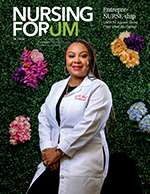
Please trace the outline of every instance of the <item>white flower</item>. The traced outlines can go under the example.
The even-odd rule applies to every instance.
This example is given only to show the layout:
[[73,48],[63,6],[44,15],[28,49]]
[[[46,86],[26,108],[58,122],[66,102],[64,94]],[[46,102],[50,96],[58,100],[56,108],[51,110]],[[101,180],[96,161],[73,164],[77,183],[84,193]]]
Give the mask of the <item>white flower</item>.
[[122,39],[130,37],[130,35],[131,33],[127,31],[126,31],[124,32],[123,32],[119,34],[119,38]]

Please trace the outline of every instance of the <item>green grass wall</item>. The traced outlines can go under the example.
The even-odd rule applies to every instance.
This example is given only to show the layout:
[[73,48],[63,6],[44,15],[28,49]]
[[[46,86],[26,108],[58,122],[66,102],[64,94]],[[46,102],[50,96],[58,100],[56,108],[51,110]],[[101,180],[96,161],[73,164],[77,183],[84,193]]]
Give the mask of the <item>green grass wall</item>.
[[[102,78],[107,84],[112,92],[114,109],[116,118],[115,125],[115,129],[109,128],[109,132],[107,139],[109,145],[110,153],[122,153],[130,157],[135,161],[140,179],[143,194],[148,194],[148,190],[150,179],[150,157],[149,153],[150,151],[149,142],[145,140],[136,140],[134,130],[129,125],[129,120],[127,112],[132,103],[138,100],[144,101],[150,99],[150,69],[149,50],[150,46],[149,41],[150,39],[148,21],[150,4],[145,0],[141,1],[139,0],[135,1],[131,0],[127,1],[114,0],[110,1],[104,0],[83,0],[77,1],[73,0],[65,1],[59,0],[54,2],[46,0],[42,2],[35,0],[31,1],[27,0],[26,1],[18,0],[13,1],[7,0],[1,0],[0,4],[1,26],[1,39],[0,52],[1,56],[0,69],[0,87],[1,93],[0,100],[2,105],[0,110],[1,116],[0,143],[1,147],[0,152],[0,179],[1,189],[0,193],[5,194],[24,194],[29,186],[37,167],[41,160],[41,153],[39,148],[38,129],[38,121],[37,117],[41,106],[44,102],[53,83],[67,77],[64,73],[64,51],[70,42],[75,39],[84,39],[92,44],[96,51],[99,70]],[[33,37],[29,37],[19,34],[15,40],[13,36],[13,7],[18,7],[20,10],[23,7],[31,7],[34,11],[36,7],[42,7],[46,7],[63,6],[72,8],[89,6],[93,7],[94,19],[92,22],[79,21],[79,29],[78,36],[61,35],[57,37],[52,36],[48,33],[40,37],[36,35]],[[48,63],[47,67],[49,70],[44,79],[38,81],[38,87],[35,89],[21,85],[16,85],[12,79],[12,75],[16,68],[19,68],[21,62],[20,58],[26,45],[27,50],[37,49],[44,54],[45,59]],[[119,57],[116,57],[111,54],[110,44],[118,37],[120,32],[127,31],[137,34],[143,38],[145,42],[145,46],[143,50],[140,54],[140,64],[133,68],[128,68],[120,61]],[[116,8],[126,8],[129,10],[125,13],[136,15],[136,27],[132,29],[130,25],[123,28],[104,28],[103,7]],[[9,124],[19,115],[23,115],[31,118],[30,122],[32,131],[31,136],[31,140],[18,145],[9,145]]]

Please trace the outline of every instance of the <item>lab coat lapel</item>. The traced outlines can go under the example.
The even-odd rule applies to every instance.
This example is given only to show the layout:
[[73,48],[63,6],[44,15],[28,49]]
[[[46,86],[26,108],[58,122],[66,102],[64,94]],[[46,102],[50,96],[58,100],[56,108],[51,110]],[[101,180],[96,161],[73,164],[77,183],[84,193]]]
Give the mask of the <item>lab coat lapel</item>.
[[80,85],[77,87],[66,96],[67,97],[74,94],[75,93],[76,93],[82,90],[83,87],[88,87],[89,86],[91,81],[88,77],[89,76],[86,76]]
[[[68,78],[60,82],[60,83],[58,87],[58,91],[55,102],[54,114],[55,117],[56,114],[56,105],[65,88],[70,78],[70,75]],[[76,93],[82,90],[83,87],[88,87],[90,84],[91,80],[87,77],[85,77],[81,84],[72,91],[67,95],[64,97],[66,98],[74,94],[75,93]],[[57,124],[56,116],[54,119],[54,121],[56,126],[58,127],[58,122]]]
[[58,91],[56,99],[57,103],[64,90],[70,78],[70,77],[60,82],[60,84],[58,86]]
[[56,119],[56,106],[60,97],[62,94],[70,78],[69,76],[67,79],[62,80],[58,86],[57,93],[57,95],[55,97],[54,108],[53,112],[54,118],[54,122],[55,126],[59,127],[58,123]]

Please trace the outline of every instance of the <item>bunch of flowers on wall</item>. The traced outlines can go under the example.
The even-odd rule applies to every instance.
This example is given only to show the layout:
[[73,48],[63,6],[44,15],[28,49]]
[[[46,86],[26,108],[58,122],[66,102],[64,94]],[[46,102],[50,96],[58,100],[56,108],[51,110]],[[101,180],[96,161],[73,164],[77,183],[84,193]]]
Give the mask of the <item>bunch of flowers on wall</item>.
[[23,143],[28,140],[30,140],[31,136],[31,132],[29,120],[31,119],[29,117],[25,118],[26,117],[19,115],[21,116],[16,117],[14,121],[10,123],[9,132],[11,136],[10,137],[10,141],[9,139],[10,144],[14,145],[18,145],[17,144],[22,142]]
[[121,61],[129,68],[132,67],[139,65],[139,52],[141,52],[142,51],[144,46],[145,46],[144,40],[137,34],[134,34],[127,31],[120,33],[119,38],[115,39],[111,44],[112,55],[113,54],[115,56],[119,56]]
[[148,114],[148,109],[145,104],[146,103],[141,102],[137,102],[133,104],[132,104],[130,108],[129,108],[127,112],[129,116],[129,118],[132,122],[133,120],[133,124],[131,124],[131,128],[132,127],[136,129],[136,132],[140,132],[140,135],[136,136],[136,139],[142,139],[143,137],[148,141],[150,141],[150,114]]
[[41,53],[36,49],[34,49],[31,51],[26,50],[26,46],[24,49],[24,51],[21,57],[22,62],[21,62],[23,65],[16,69],[13,74],[12,77],[12,78],[16,84],[25,84],[25,85],[33,88],[36,89],[38,85],[37,82],[38,82],[38,78],[42,80],[47,72],[48,72],[48,69],[46,68],[47,64],[42,53]]

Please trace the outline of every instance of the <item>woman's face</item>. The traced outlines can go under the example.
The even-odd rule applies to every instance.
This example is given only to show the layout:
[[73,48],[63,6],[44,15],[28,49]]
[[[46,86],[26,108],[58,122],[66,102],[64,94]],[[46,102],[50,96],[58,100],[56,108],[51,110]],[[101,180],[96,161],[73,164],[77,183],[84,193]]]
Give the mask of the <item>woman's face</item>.
[[72,43],[68,48],[66,54],[66,65],[67,69],[71,76],[82,78],[86,76],[87,76],[88,72],[89,65],[88,67],[90,56],[87,48],[84,44],[80,43]]

